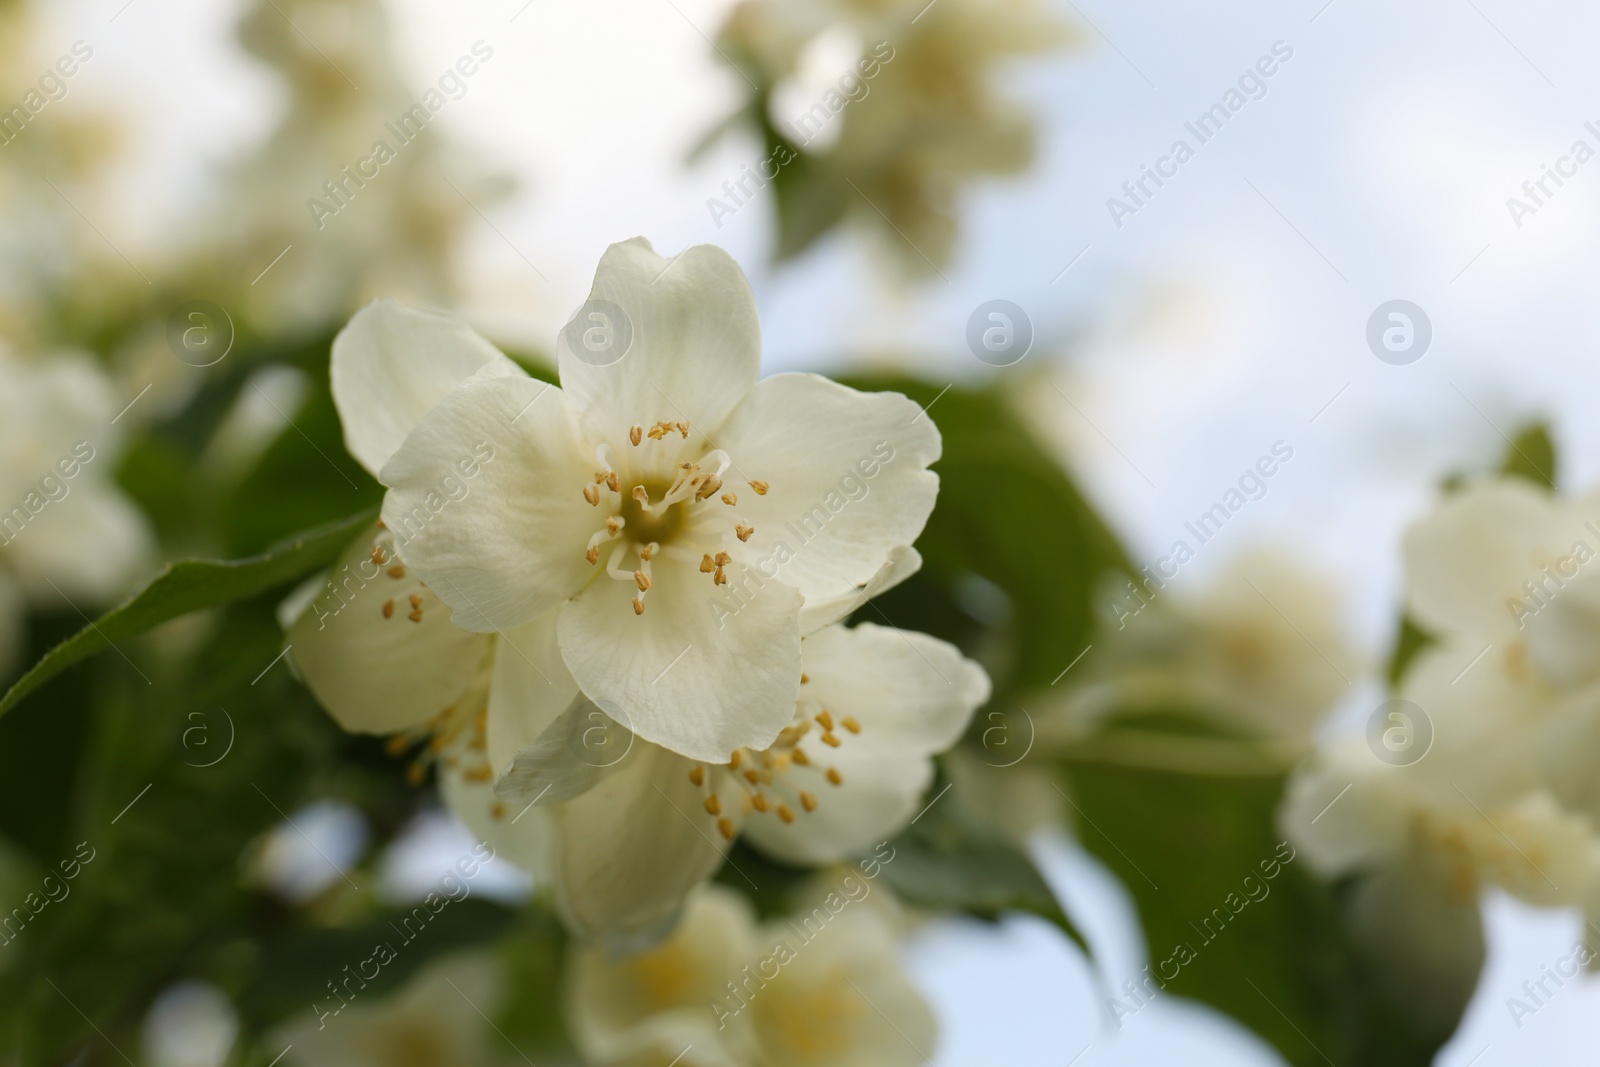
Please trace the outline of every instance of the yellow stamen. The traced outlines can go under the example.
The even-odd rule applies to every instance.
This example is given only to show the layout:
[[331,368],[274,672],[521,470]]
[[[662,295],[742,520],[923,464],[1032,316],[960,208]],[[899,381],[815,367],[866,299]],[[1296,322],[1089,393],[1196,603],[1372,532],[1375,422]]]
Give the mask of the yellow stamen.
[[704,554],[699,566],[700,573],[712,573],[716,568],[715,562],[709,554]]
[[644,604],[641,599],[635,598],[632,602],[633,609],[636,616],[641,616],[644,612]]
[[777,814],[784,823],[792,823],[795,817],[794,812],[787,805],[780,803],[777,808]]
[[720,498],[725,505],[734,506],[737,504],[737,494],[732,492],[724,493]]
[[704,802],[704,806],[707,813],[713,816],[720,815],[722,810],[720,800],[717,795],[713,794],[706,797]]
[[763,496],[767,494],[769,487],[768,483],[757,480],[753,480],[748,483],[753,490],[759,495]]
[[592,506],[598,506],[600,495],[598,488],[594,485],[589,485],[584,488],[582,494],[585,500]]
[[640,591],[643,592],[651,588],[651,576],[642,570],[634,571],[634,579]]
[[585,556],[586,560],[592,565],[597,565],[599,558],[599,547],[596,545],[587,549]]
[[696,764],[689,772],[689,777],[692,783],[698,787],[704,785],[705,775],[705,768],[701,765]]
[[756,530],[751,526],[740,524],[736,524],[736,535],[741,542],[747,542]]
[[842,742],[837,736],[830,732],[824,732],[821,738],[823,742],[827,744],[831,747],[839,748]]
[[846,716],[841,720],[844,727],[853,734],[858,734],[862,731],[858,720],[851,716]]
[[810,812],[815,810],[818,803],[816,797],[808,791],[803,791],[799,793],[802,806],[806,812]]
[[834,721],[830,713],[825,708],[815,717],[815,721],[822,726],[825,731],[830,731],[834,729]]
[[637,446],[640,444],[643,434],[643,427],[639,425],[635,425],[630,429],[629,438],[632,445]]
[[826,777],[830,783],[836,786],[842,785],[842,776],[838,770],[831,767],[826,770]]
[[757,792],[752,796],[752,804],[757,811],[764,813],[769,812],[770,803],[765,794]]
[[734,828],[730,819],[724,818],[719,818],[717,824],[719,831],[726,840],[731,841],[735,838]]
[[382,608],[383,617],[386,619],[392,618],[395,610],[395,601],[391,598],[385,602]]
[[393,579],[400,579],[406,576],[406,569],[401,565],[397,564],[388,570],[388,575]]

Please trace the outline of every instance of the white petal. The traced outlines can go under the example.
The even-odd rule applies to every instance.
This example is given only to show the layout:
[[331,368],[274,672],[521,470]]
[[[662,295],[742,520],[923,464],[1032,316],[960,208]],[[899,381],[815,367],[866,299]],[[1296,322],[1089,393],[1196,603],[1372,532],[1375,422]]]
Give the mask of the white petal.
[[[562,655],[582,690],[607,713],[640,736],[684,756],[713,763],[726,763],[736,747],[766,748],[792,719],[801,670],[798,593],[778,581],[764,582],[736,565],[728,570],[730,585],[720,589],[691,564],[660,556],[643,615],[635,615],[630,602],[637,593],[635,585],[602,576],[562,611],[558,627]],[[730,589],[751,590],[740,603]]]
[[[463,696],[489,650],[488,638],[453,626],[450,612],[408,569],[400,579],[389,577],[392,558],[382,568],[372,560],[376,530],[355,540],[338,561],[320,593],[287,633],[292,659],[315,696],[344,729],[355,732],[387,733],[418,726]],[[419,598],[421,622],[411,622],[411,596]]]
[[1503,479],[1466,489],[1447,498],[1432,515],[1413,526],[1405,535],[1404,546],[1408,608],[1423,628],[1439,634],[1458,634],[1483,642],[1507,639],[1516,635],[1518,617],[1510,605],[1527,598],[1522,584],[1540,578],[1541,568],[1567,553],[1582,533],[1582,524],[1547,493],[1517,479]]
[[742,560],[758,565],[799,589],[809,602],[832,600],[851,594],[878,575],[894,548],[914,543],[933,508],[939,478],[926,468],[940,456],[941,438],[932,421],[909,399],[896,393],[862,393],[812,374],[783,374],[761,381],[738,408],[716,442],[732,456],[735,477],[768,483],[766,496],[741,489],[737,511],[756,533],[737,553]]
[[1332,748],[1297,768],[1291,775],[1278,819],[1283,831],[1314,871],[1326,878],[1382,868],[1406,850],[1411,823],[1420,803],[1409,788],[1405,770],[1380,763],[1360,740]]
[[801,647],[807,679],[799,698],[821,705],[837,720],[852,716],[862,726],[859,736],[836,727],[847,745],[887,753],[924,756],[942,752],[960,738],[976,709],[988,700],[992,688],[985,671],[950,644],[922,633],[863,623],[852,628],[832,627],[809,636]]
[[649,426],[658,421],[687,421],[702,434],[712,435],[755,383],[759,371],[760,340],[758,316],[749,284],[736,262],[725,251],[710,245],[692,246],[670,260],[656,254],[647,239],[637,238],[608,247],[597,269],[589,301],[607,301],[622,311],[626,322],[612,327],[631,331],[631,345],[620,359],[603,366],[581,359],[563,339],[558,345],[560,380],[594,435],[616,440],[635,424]]
[[[67,482],[68,496],[49,503],[4,548],[16,568],[17,578],[37,601],[62,606],[61,595],[97,604],[109,602],[127,591],[135,578],[153,562],[154,538],[144,514],[115,487],[96,485],[81,474],[79,483]],[[11,533],[0,530],[0,543]]]
[[603,777],[619,769],[635,739],[631,733],[609,718],[581,693],[539,735],[517,752],[494,785],[495,795],[518,809],[533,805],[551,806],[569,801],[593,788]]
[[541,886],[550,880],[551,861],[550,855],[555,829],[548,812],[541,809],[522,810],[511,806],[494,795],[491,782],[486,780],[468,780],[463,774],[466,764],[459,761],[455,766],[443,765],[439,775],[439,790],[444,803],[481,840],[487,843],[497,856],[533,875],[536,885]]
[[[809,739],[801,745],[813,762],[807,767],[789,767],[782,779],[784,791],[807,791],[817,799],[816,809],[805,813],[792,798],[787,801],[796,818],[788,824],[773,814],[751,815],[745,819],[743,832],[747,839],[764,853],[781,862],[796,866],[816,866],[847,860],[896,835],[924,805],[923,795],[934,776],[933,761],[927,757],[899,756],[870,752],[852,744],[853,737],[835,751]],[[834,786],[823,776],[829,767],[840,771],[843,785]]]
[[802,609],[800,620],[802,633],[808,635],[844,619],[868,601],[881,593],[898,585],[919,571],[924,560],[916,549],[907,545],[891,549],[887,560],[874,576],[848,593],[833,598],[808,600]]
[[487,744],[490,762],[497,772],[504,771],[518,751],[535,740],[570,704],[579,691],[562,661],[556,639],[556,624],[560,609],[554,609],[515,629],[506,631],[497,637],[488,708]]
[[719,867],[723,858],[723,839],[703,826],[702,791],[688,779],[689,763],[668,751],[639,740],[618,770],[578,798],[550,810],[557,831],[552,853],[557,904],[571,929],[582,937],[621,946],[666,933],[690,891]]
[[583,449],[561,390],[531,379],[508,377],[470,383],[453,392],[424,417],[380,474],[389,487],[382,513],[404,557],[454,611],[457,625],[477,631],[506,630],[527,622],[571,597],[594,572],[583,556],[589,538],[605,518],[580,495],[592,479],[595,459]]
[[464,323],[451,317],[409,307],[390,300],[379,300],[360,309],[333,341],[330,371],[331,390],[341,418],[347,449],[375,477],[420,419],[463,381],[486,368],[488,374],[525,376],[525,372]]

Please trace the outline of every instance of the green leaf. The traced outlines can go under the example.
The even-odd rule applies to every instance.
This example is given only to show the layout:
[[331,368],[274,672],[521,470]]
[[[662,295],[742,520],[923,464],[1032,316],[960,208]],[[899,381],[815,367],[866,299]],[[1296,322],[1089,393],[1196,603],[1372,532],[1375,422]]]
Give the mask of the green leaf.
[[[1285,780],[1281,777],[1232,777],[1074,763],[1065,781],[1082,844],[1118,875],[1135,900],[1150,951],[1151,985],[1208,1003],[1251,1027],[1292,1064],[1425,1065],[1451,1036],[1474,983],[1442,991],[1438,982],[1428,991],[1437,1001],[1426,1014],[1413,1011],[1384,980],[1386,969],[1352,930],[1351,887],[1334,887],[1317,880],[1276,830],[1275,815]],[[1111,1008],[1124,1025],[1137,1025],[1138,1001],[1120,995]],[[1476,915],[1475,904],[1461,925],[1469,969],[1474,950],[1465,932]],[[1482,964],[1481,938],[1475,956]]]
[[1543,423],[1536,423],[1525,428],[1512,440],[1501,467],[1502,474],[1524,478],[1552,490],[1556,488],[1558,461],[1553,440],[1547,425]]
[[1423,651],[1438,642],[1434,636],[1417,625],[1409,615],[1403,615],[1386,671],[1386,677],[1391,687],[1398,687],[1415,658]]
[[69,667],[122,641],[193,611],[220,606],[284,585],[331,563],[361,530],[374,521],[375,511],[366,511],[341,521],[308,531],[259,555],[237,561],[187,560],[170,564],[143,589],[52,649],[0,699],[0,715],[4,715],[26,696]]
[[1026,853],[968,814],[954,798],[946,798],[941,790],[914,823],[889,843],[893,858],[879,856],[886,881],[905,902],[930,909],[957,910],[993,922],[1003,913],[1020,911],[1037,915],[1055,924],[1089,956],[1093,956],[1087,941],[1063,910],[1050,887]]

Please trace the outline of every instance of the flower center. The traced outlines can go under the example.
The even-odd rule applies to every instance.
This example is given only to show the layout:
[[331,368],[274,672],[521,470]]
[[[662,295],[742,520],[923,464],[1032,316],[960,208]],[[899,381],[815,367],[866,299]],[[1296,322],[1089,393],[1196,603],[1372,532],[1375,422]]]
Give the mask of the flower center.
[[[729,764],[718,765],[694,764],[689,773],[691,782],[705,791],[703,805],[724,838],[731,841],[737,835],[733,821],[724,813],[722,796],[730,785],[737,790],[743,813],[771,814],[786,824],[793,823],[799,815],[815,811],[820,804],[816,794],[806,787],[825,783],[836,788],[843,785],[843,777],[836,767],[819,765],[800,743],[814,728],[820,730],[820,741],[832,749],[841,748],[846,737],[862,733],[860,723],[852,716],[837,717],[819,704],[803,697],[797,702],[795,720],[781,732],[772,745],[762,750],[741,749],[733,751]],[[810,680],[802,673],[802,685]]]
[[[738,508],[738,492],[724,486],[724,476],[733,464],[727,453],[714,446],[696,461],[673,460],[690,437],[689,423],[659,421],[647,432],[642,424],[632,425],[627,438],[632,448],[642,450],[637,461],[624,466],[657,473],[665,466],[671,473],[627,477],[612,462],[610,445],[600,444],[595,451],[598,468],[581,490],[584,500],[598,509],[604,501],[610,514],[585,546],[585,559],[596,567],[606,555],[605,573],[613,579],[633,582],[638,590],[631,603],[636,616],[644,613],[646,595],[653,586],[652,562],[661,553],[685,563],[697,563],[700,572],[712,576],[713,584],[727,584],[725,568],[734,560],[724,549],[729,515],[717,507]],[[748,541],[755,529],[734,512],[731,531],[740,542]],[[752,480],[747,483],[758,496],[768,493],[768,483]],[[669,446],[679,450],[650,456],[651,450]]]

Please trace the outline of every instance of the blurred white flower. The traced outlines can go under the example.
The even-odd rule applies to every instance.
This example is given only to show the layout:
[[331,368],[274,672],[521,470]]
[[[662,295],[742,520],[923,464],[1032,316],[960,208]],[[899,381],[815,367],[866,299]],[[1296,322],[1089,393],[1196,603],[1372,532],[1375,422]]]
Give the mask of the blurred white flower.
[[561,389],[533,380],[476,336],[451,337],[455,352],[424,351],[435,367],[475,364],[485,367],[430,409],[395,448],[398,411],[412,412],[410,313],[384,303],[367,309],[341,334],[332,380],[352,452],[370,466],[379,453],[394,449],[379,476],[390,487],[382,512],[402,556],[466,630],[505,633],[559,609],[554,623],[562,660],[588,698],[637,735],[691,758],[724,763],[738,747],[765,748],[792,719],[799,686],[801,636],[843,616],[875,585],[908,575],[918,561],[908,550],[932,510],[938,478],[925,468],[940,455],[939,433],[910,400],[895,393],[863,394],[810,374],[781,374],[758,383],[759,329],[752,293],[739,267],[720,249],[698,245],[667,261],[639,239],[612,246],[602,259],[587,308],[613,346],[600,357],[568,338],[559,348]]
[[[1386,897],[1416,912],[1400,926],[1416,931],[1413,946],[1440,953],[1454,914],[1474,906],[1481,888],[1492,884],[1532,904],[1582,906],[1593,912],[1600,903],[1600,853],[1592,770],[1600,753],[1600,695],[1594,650],[1600,647],[1600,569],[1599,496],[1569,502],[1517,479],[1500,479],[1460,490],[1412,528],[1405,538],[1406,604],[1409,617],[1434,638],[1408,668],[1398,695],[1408,703],[1400,719],[1376,721],[1364,742],[1351,739],[1330,744],[1292,777],[1281,816],[1287,833],[1324,876],[1379,875]],[[1391,747],[1386,729],[1405,731]]]
[[144,1050],[143,1061],[155,1067],[222,1067],[233,1047],[239,1028],[237,1014],[226,996],[215,985],[187,979],[170,986],[152,1004],[144,1022],[142,1037]]
[[1145,586],[1148,605],[1129,592],[1121,628],[1109,630],[1089,664],[1082,689],[1070,695],[1069,723],[1052,724],[1052,729],[1080,729],[1118,711],[1198,712],[1230,732],[1249,737],[1304,744],[1362,669],[1361,659],[1341,625],[1341,604],[1335,588],[1303,563],[1274,551],[1258,550],[1243,555],[1194,594]]
[[773,157],[798,172],[785,180],[807,187],[783,205],[780,256],[795,255],[840,218],[848,216],[874,229],[913,274],[949,264],[957,236],[956,202],[963,186],[978,177],[1017,174],[1031,163],[1034,150],[1033,117],[996,89],[996,69],[1005,59],[1052,50],[1073,39],[1071,30],[1036,0],[784,0],[746,0],[733,10],[719,37],[719,47],[769,96],[775,111],[768,120],[778,135],[805,153],[804,164]]
[[285,1059],[289,1065],[358,1067],[481,1067],[505,1062],[503,1040],[492,1032],[490,1022],[499,1007],[503,985],[497,962],[485,954],[467,953],[435,961],[419,971],[401,989],[381,999],[358,1000],[320,1019],[309,1006],[300,1020],[275,1031],[272,1044],[289,1046]]
[[567,1012],[573,1038],[587,1060],[598,1067],[632,1067],[673,1062],[690,1067],[739,1067],[750,1064],[790,1067],[825,1064],[836,1067],[908,1067],[925,1062],[935,1048],[938,1030],[931,1010],[900,968],[892,929],[878,910],[865,906],[841,906],[821,928],[780,921],[759,927],[746,900],[728,890],[708,885],[693,898],[674,937],[647,953],[615,960],[596,950],[580,951],[569,962]]
[[152,534],[143,515],[112,482],[121,438],[114,421],[121,406],[102,370],[86,356],[64,352],[39,361],[23,361],[0,350],[0,661],[7,659],[4,635],[18,633],[24,594],[37,603],[70,613],[75,605],[101,605],[123,591],[152,558]]

